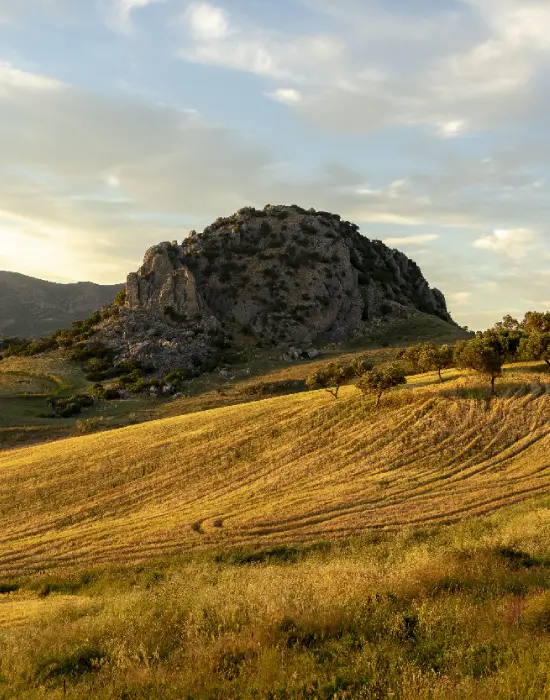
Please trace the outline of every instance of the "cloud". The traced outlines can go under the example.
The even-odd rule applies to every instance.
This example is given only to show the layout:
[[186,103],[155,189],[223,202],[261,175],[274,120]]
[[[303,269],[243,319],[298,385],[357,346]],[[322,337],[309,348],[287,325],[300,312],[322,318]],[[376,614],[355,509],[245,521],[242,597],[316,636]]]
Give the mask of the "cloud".
[[220,39],[226,37],[229,32],[229,21],[226,13],[224,9],[205,2],[193,2],[188,8],[184,17],[194,38],[199,41],[207,41]]
[[342,39],[327,35],[287,35],[279,31],[261,28],[247,20],[234,21],[225,9],[207,2],[192,2],[183,15],[184,41],[185,46],[177,52],[178,56],[186,61],[252,73],[270,78],[299,82],[314,81],[320,72],[329,72],[346,47]]
[[299,90],[288,88],[280,88],[275,91],[270,93],[266,93],[268,97],[283,104],[290,105],[295,105],[300,103],[302,99],[302,96]]
[[145,8],[152,4],[163,3],[168,0],[100,0],[104,11],[107,23],[113,30],[125,34],[132,32],[132,13],[136,10]]
[[467,292],[462,291],[458,292],[455,292],[447,296],[452,304],[458,306],[463,306],[468,305],[472,297],[472,292]]
[[531,229],[520,228],[516,229],[503,229],[495,230],[493,234],[488,236],[482,237],[474,241],[474,247],[479,249],[501,253],[513,259],[521,259],[525,257],[527,253],[535,247],[536,241],[535,233]]
[[40,91],[51,90],[57,90],[64,86],[61,82],[49,77],[34,73],[29,72],[16,68],[9,63],[0,61],[0,98],[7,90],[36,90]]
[[[429,128],[436,138],[453,139],[500,124],[509,124],[536,115],[542,120],[549,106],[536,82],[550,65],[550,8],[546,0],[465,0],[452,4],[444,3],[424,9],[415,5],[415,11],[372,0],[300,0],[316,15],[327,15],[330,19],[330,32],[323,34],[278,31],[253,24],[248,20],[207,2],[192,3],[186,14],[185,47],[178,54],[184,60],[254,73],[276,82],[293,81],[301,85],[301,100],[285,101],[296,108],[301,116],[332,130],[347,132],[368,132],[392,125]],[[278,91],[289,89],[282,85],[266,91],[277,100]]]
[[[217,216],[226,214],[258,198],[264,174],[273,161],[267,148],[220,125],[206,121],[197,112],[163,107],[126,96],[100,96],[65,85],[62,89],[34,89],[30,87],[50,85],[47,78],[29,78],[10,68],[10,82],[17,75],[17,89],[10,88],[9,100],[0,98],[0,225],[13,233],[9,268],[27,270],[27,242],[34,231],[49,235],[49,255],[43,255],[44,270],[59,277],[68,269],[65,248],[71,251],[71,275],[106,282],[121,280],[139,263],[146,248],[159,240],[183,238],[189,229],[204,226]],[[101,240],[114,242],[114,248],[100,244]]]
[[444,138],[454,138],[464,133],[468,130],[468,123],[464,120],[459,119],[440,123],[442,124],[437,125],[438,129],[437,134]]
[[391,246],[424,245],[424,244],[438,239],[440,235],[434,234],[421,234],[414,236],[395,237],[385,238],[383,241],[386,245]]

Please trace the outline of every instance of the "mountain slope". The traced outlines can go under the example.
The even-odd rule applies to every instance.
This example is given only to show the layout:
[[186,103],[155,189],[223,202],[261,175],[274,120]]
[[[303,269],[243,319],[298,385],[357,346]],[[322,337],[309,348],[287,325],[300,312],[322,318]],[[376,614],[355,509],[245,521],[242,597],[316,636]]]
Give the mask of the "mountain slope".
[[386,398],[379,412],[352,387],[342,392],[343,399],[335,401],[324,392],[299,394],[149,423],[107,433],[0,454],[0,511],[4,525],[0,537],[0,571],[7,573],[75,563],[131,562],[201,548],[307,542],[359,533],[366,530],[457,520],[469,514],[480,514],[549,490],[550,484],[550,385],[546,375],[518,374],[515,368],[500,387],[501,397],[488,404],[473,377],[451,379],[440,387],[428,376]]
[[64,327],[70,326],[73,321],[82,320],[101,307],[112,302],[117,292],[122,289],[124,285],[99,285],[88,282],[83,282],[68,284],[59,284],[30,277],[14,272],[0,271],[0,335],[26,337],[40,337]]

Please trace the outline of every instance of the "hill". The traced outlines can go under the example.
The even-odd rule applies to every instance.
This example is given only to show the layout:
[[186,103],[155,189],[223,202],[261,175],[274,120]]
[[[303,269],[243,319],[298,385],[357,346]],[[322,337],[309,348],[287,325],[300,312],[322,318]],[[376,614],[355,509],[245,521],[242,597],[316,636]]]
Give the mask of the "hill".
[[550,483],[547,456],[550,445],[548,375],[519,371],[516,365],[508,370],[498,398],[488,403],[484,388],[479,389],[475,379],[452,372],[442,386],[433,384],[433,377],[421,377],[386,399],[379,412],[352,387],[336,402],[324,392],[298,394],[147,423],[111,432],[0,454],[0,511],[4,525],[0,540],[0,571],[7,573],[62,565],[136,561],[198,549],[304,542],[344,537],[366,531],[459,520],[467,516],[482,514],[548,490]]
[[27,338],[43,336],[65,327],[70,326],[72,322],[86,318],[95,310],[112,302],[117,292],[122,289],[124,285],[108,285],[104,286],[88,282],[61,284],[46,281],[12,272],[0,271],[0,336],[22,337]]
[[199,234],[193,230],[183,242],[166,242],[149,248],[139,271],[129,275],[126,287],[126,301],[116,314],[100,323],[92,342],[101,341],[115,352],[118,361],[134,359],[162,374],[171,369],[191,371],[218,362],[228,348],[270,347],[287,348],[294,346],[307,353],[315,345],[361,337],[388,322],[422,312],[452,323],[442,292],[430,288],[417,265],[402,253],[361,235],[357,226],[333,214],[291,206],[268,206],[261,210],[246,208],[227,218],[219,219]]
[[380,410],[349,387],[337,402],[324,391],[299,394],[152,422],[112,432],[0,454],[0,698],[19,698],[211,700],[484,700],[538,700],[548,696],[550,612],[550,510],[549,506],[550,376],[540,365],[507,366],[494,400],[476,377],[449,370],[441,386],[433,375],[418,375],[385,399]]
[[121,401],[99,402],[79,416],[53,420],[45,415],[47,400],[89,391],[94,382],[86,380],[84,367],[69,358],[67,351],[59,350],[35,356],[9,357],[0,362],[0,449],[51,440],[75,435],[77,421],[98,419],[103,427],[117,427],[136,421],[184,414],[247,402],[268,396],[272,393],[292,393],[298,384],[305,388],[304,381],[309,373],[320,368],[329,361],[350,362],[359,350],[377,363],[391,361],[400,348],[420,340],[451,344],[469,336],[463,330],[434,316],[419,313],[409,318],[384,325],[370,336],[355,339],[352,343],[330,343],[320,349],[320,357],[288,360],[272,349],[257,350],[254,355],[217,371],[203,374],[185,382],[184,398],[175,401],[171,396],[150,397],[149,392],[129,396]]

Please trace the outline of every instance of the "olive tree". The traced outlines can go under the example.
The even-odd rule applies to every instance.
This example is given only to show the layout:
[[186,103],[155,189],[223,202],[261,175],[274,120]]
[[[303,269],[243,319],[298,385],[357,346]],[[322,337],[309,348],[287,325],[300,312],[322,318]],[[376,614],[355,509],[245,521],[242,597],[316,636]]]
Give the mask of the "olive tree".
[[454,361],[457,367],[466,369],[470,369],[490,378],[491,386],[491,393],[495,395],[495,382],[496,378],[502,376],[502,368],[508,352],[507,347],[503,347],[501,338],[499,334],[494,334],[486,331],[484,334],[478,334],[474,339],[460,342],[455,346],[454,355]]
[[521,324],[521,328],[528,334],[535,333],[546,333],[550,332],[550,312],[535,312],[531,311],[527,312]]
[[453,349],[449,345],[437,346],[432,343],[424,343],[419,353],[418,363],[421,371],[426,372],[437,371],[441,383],[442,381],[442,370],[450,368],[454,366]]
[[436,344],[426,342],[409,346],[402,354],[401,358],[409,364],[413,372],[428,372],[437,371],[439,376],[440,381],[442,381],[442,370],[450,368],[454,365],[452,348],[448,345],[438,346]]
[[314,372],[309,375],[306,380],[306,384],[309,389],[324,389],[336,399],[338,398],[338,394],[342,386],[350,382],[355,376],[355,372],[351,366],[345,366],[335,363],[330,363],[325,367]]
[[336,363],[330,363],[323,368],[311,373],[306,380],[306,384],[309,389],[324,389],[337,399],[341,387],[349,383],[354,379],[362,376],[373,368],[372,362],[367,358],[357,357],[348,365],[344,365]]
[[550,368],[550,332],[534,332],[522,339],[519,348],[519,354],[522,359],[527,360],[544,361]]
[[424,344],[419,343],[408,346],[398,357],[407,363],[413,373],[422,371],[420,368],[420,356]]
[[373,394],[377,395],[376,407],[378,407],[383,393],[393,388],[406,383],[406,378],[404,370],[400,365],[393,364],[386,366],[378,367],[374,368],[363,375],[357,385],[357,386],[363,394]]

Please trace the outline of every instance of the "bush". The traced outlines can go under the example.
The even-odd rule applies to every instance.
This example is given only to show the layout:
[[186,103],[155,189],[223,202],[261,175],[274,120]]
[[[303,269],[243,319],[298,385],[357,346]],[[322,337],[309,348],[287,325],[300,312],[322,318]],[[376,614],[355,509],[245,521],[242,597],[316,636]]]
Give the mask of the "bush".
[[80,414],[83,408],[87,408],[94,405],[94,399],[92,395],[86,394],[81,394],[63,398],[53,399],[49,399],[48,404],[53,413],[53,417],[68,418]]
[[107,401],[119,399],[121,398],[120,390],[111,388],[106,388],[101,384],[97,383],[92,387],[91,392],[96,400],[102,400]]
[[110,401],[120,399],[121,397],[120,391],[116,389],[108,388],[110,389],[105,389],[103,398],[105,399],[103,400]]
[[186,370],[175,370],[165,375],[163,379],[163,383],[167,383],[176,384],[185,381],[189,378],[189,372]]
[[116,295],[113,303],[117,306],[124,306],[126,302],[127,297],[127,293],[125,288],[121,290],[116,294]]
[[247,386],[241,389],[240,393],[249,396],[267,396],[277,394],[286,394],[304,391],[308,388],[304,380],[282,380],[281,381],[269,382],[261,382]]

